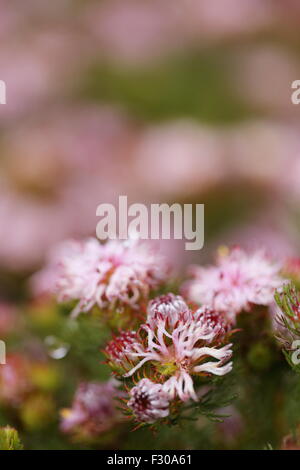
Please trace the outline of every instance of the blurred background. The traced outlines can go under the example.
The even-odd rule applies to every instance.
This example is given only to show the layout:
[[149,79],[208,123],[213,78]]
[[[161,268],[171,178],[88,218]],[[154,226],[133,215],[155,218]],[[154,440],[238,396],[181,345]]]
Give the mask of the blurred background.
[[[97,206],[103,202],[117,203],[119,195],[128,195],[130,202],[205,203],[205,246],[201,252],[185,252],[181,243],[167,242],[164,247],[170,260],[181,270],[188,264],[209,261],[217,245],[238,243],[246,247],[265,247],[275,258],[298,254],[300,246],[300,108],[291,102],[291,83],[300,77],[300,3],[296,0],[55,0],[49,2],[37,0],[0,0],[0,77],[7,85],[7,105],[0,105],[0,302],[0,338],[12,337],[10,350],[19,355],[24,350],[39,367],[35,379],[36,392],[24,401],[12,401],[13,389],[8,389],[1,423],[13,422],[23,429],[27,446],[37,448],[69,446],[57,432],[41,429],[41,416],[49,416],[50,427],[57,428],[57,407],[69,405],[78,378],[102,378],[98,368],[100,359],[96,354],[93,360],[68,352],[69,364],[63,366],[57,360],[57,350],[65,347],[60,337],[70,336],[87,341],[94,332],[86,323],[75,334],[67,321],[62,325],[49,306],[29,305],[28,279],[43,263],[52,246],[64,238],[95,235]],[[70,383],[61,385],[64,367],[69,371]],[[188,434],[178,446],[189,446]],[[193,446],[210,447],[209,440]],[[129,437],[124,446],[129,448],[134,438]],[[102,442],[102,447],[118,444]],[[172,444],[162,440],[166,448]],[[22,318],[15,312],[22,309]]]

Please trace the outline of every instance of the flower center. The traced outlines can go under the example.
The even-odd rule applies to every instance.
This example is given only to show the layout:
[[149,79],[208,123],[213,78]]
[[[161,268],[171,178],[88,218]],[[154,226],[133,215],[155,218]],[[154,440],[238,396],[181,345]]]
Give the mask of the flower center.
[[168,361],[170,362],[161,363],[157,363],[156,367],[158,371],[161,375],[170,376],[174,374],[179,368],[179,367],[176,361]]

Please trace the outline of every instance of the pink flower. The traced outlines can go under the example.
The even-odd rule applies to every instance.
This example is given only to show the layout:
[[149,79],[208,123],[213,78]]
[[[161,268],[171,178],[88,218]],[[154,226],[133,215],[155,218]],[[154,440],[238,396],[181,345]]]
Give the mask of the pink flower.
[[[268,112],[272,115],[292,115],[295,110],[295,106],[291,106],[290,100],[286,100],[286,83],[292,83],[298,71],[298,59],[291,51],[281,46],[267,45],[260,44],[259,48],[256,45],[248,47],[242,54],[238,53],[232,64],[233,68],[232,72],[234,77],[232,84],[236,93],[244,101],[254,107]],[[260,166],[265,166],[256,153],[257,162],[251,170],[252,165],[248,162],[250,174],[258,170]],[[276,159],[278,150],[276,149],[273,155],[271,166],[274,163],[275,168],[269,166],[270,177],[276,167]],[[257,142],[254,143],[253,156],[255,156],[255,149]],[[267,85],[272,79],[272,87]],[[284,150],[283,155],[286,159],[287,154]],[[269,144],[276,146],[275,142]],[[277,139],[282,138],[277,135]]]
[[[73,237],[82,238],[89,236],[95,229],[95,209],[101,200],[116,204],[117,194],[126,194],[130,197],[131,191],[135,192],[132,180],[129,159],[130,150],[134,143],[135,136],[133,127],[125,115],[116,108],[108,106],[74,106],[52,107],[42,120],[40,115],[31,119],[18,121],[12,129],[8,127],[1,138],[0,237],[2,241],[0,248],[0,262],[4,269],[16,271],[33,270],[45,261],[45,256],[56,244]],[[6,114],[6,106],[0,106],[1,110]]]
[[[65,92],[65,82],[78,71],[78,56],[79,50],[83,53],[83,41],[78,41],[78,37],[66,23],[62,29],[56,22],[55,27],[43,25],[42,30],[34,30],[31,26],[27,32],[23,31],[23,41],[18,40],[17,34],[12,34],[6,42],[2,41],[2,47],[0,60],[1,74],[1,79],[5,81],[9,90],[9,98],[6,106],[1,107],[0,112],[1,122],[7,122],[7,120],[25,117],[29,113],[40,109]],[[68,68],[64,67],[66,59],[68,59]],[[82,54],[85,60],[87,64],[87,54]]]
[[167,325],[173,328],[180,318],[184,319],[189,317],[190,313],[188,307],[181,296],[177,296],[171,293],[158,297],[151,301],[148,306],[147,322],[150,326],[154,328],[156,324],[160,321],[166,321]]
[[163,389],[162,385],[154,383],[146,378],[139,381],[139,384],[130,390],[130,399],[127,404],[129,408],[131,408],[135,415],[138,421],[151,423],[161,418],[165,418],[169,413],[169,398],[167,393]]
[[[168,327],[174,328],[179,321],[190,321],[191,313],[187,305],[181,296],[170,293],[156,298],[149,303],[147,311],[147,322],[153,329],[159,321],[166,321],[167,328]],[[223,314],[208,307],[204,307],[197,312],[202,315],[206,322],[211,325],[211,327],[219,330],[220,337],[223,337],[230,327]]]
[[239,313],[243,310],[249,310],[251,304],[264,305],[270,305],[273,300],[275,289],[279,287],[283,284],[283,279],[280,275],[280,266],[268,259],[262,251],[257,251],[250,255],[246,254],[241,248],[235,248],[223,255],[219,255],[216,266],[200,267],[196,266],[192,268],[191,272],[194,278],[193,280],[189,281],[184,285],[182,290],[190,300],[200,304],[208,305],[218,311],[224,312],[229,321],[235,322],[235,315]]
[[122,331],[119,335],[113,338],[107,345],[104,352],[108,359],[110,365],[117,369],[121,368],[126,370],[132,366],[131,353],[135,353],[134,346],[138,341],[138,337],[136,331]]
[[175,10],[174,5],[170,5],[168,1],[154,0],[151,2],[141,2],[138,0],[119,0],[113,1],[103,2],[99,4],[88,6],[86,16],[86,24],[91,36],[92,42],[97,52],[101,51],[101,54],[118,63],[129,65],[139,65],[163,56],[176,47],[183,38],[178,36],[178,27],[174,17]]
[[267,0],[224,0],[221,2],[217,0],[188,0],[182,7],[181,21],[185,27],[186,35],[203,44],[207,44],[208,41],[219,41],[227,37],[237,37],[255,33],[269,27],[272,23],[275,16],[274,9]]
[[[179,200],[184,197],[198,195],[213,188],[224,181],[227,175],[227,169],[224,159],[224,149],[225,145],[223,133],[207,126],[201,126],[190,120],[175,120],[168,123],[152,126],[145,130],[134,152],[135,164],[134,170],[136,174],[137,182],[143,192],[147,191],[151,198],[155,194],[162,199]],[[176,160],[176,165],[172,164]]]
[[102,433],[110,429],[116,421],[117,414],[114,399],[120,394],[116,387],[117,383],[114,379],[104,383],[81,383],[78,388],[71,408],[62,410],[62,417],[61,428],[63,432],[70,433],[78,432],[82,435],[91,436]]
[[129,240],[124,242],[116,241],[110,241],[103,245],[95,239],[91,238],[81,242],[75,241],[68,241],[59,246],[50,258],[48,267],[34,278],[34,284],[37,292],[50,291],[54,292],[60,301],[67,301],[78,300],[79,302],[73,313],[76,315],[82,311],[86,312],[90,310],[96,305],[101,309],[109,309],[118,308],[122,310],[125,305],[137,310],[141,300],[147,298],[151,289],[157,288],[166,278],[168,271],[165,261],[151,245],[135,240]]
[[[191,398],[197,401],[197,396],[194,389],[192,375],[205,374],[223,375],[231,371],[232,363],[225,364],[231,356],[230,344],[222,347],[218,346],[221,331],[224,323],[209,315],[206,308],[200,309],[193,313],[180,297],[174,297],[172,303],[172,293],[166,302],[166,296],[156,299],[150,304],[148,316],[151,322],[141,326],[146,333],[146,340],[141,339],[130,346],[130,358],[139,361],[125,376],[130,377],[145,364],[150,362],[160,380],[167,379],[163,384],[163,390],[167,392],[171,400],[178,396],[180,400],[185,401]],[[216,360],[205,361],[209,357]],[[176,321],[172,320],[175,311]]]

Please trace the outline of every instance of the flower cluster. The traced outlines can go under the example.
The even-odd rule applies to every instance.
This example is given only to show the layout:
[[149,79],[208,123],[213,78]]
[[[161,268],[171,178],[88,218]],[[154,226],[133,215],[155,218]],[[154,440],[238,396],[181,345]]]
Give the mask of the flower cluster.
[[84,241],[68,241],[59,246],[51,255],[48,266],[34,277],[33,284],[36,293],[51,292],[55,293],[60,301],[79,301],[73,312],[75,316],[81,312],[88,312],[96,305],[101,309],[117,310],[122,311],[126,306],[136,310],[140,305],[142,300],[147,300],[150,290],[156,288],[166,280],[168,269],[166,262],[152,245],[137,240],[117,241],[110,241],[102,245],[98,240],[91,238]]
[[138,420],[152,422],[156,419],[166,417],[168,413],[169,403],[174,400],[185,402],[190,399],[197,401],[198,397],[194,387],[193,377],[204,375],[224,375],[231,371],[232,363],[228,362],[232,354],[231,344],[225,344],[227,325],[223,316],[209,308],[204,307],[194,311],[190,310],[182,297],[170,294],[153,299],[148,305],[147,322],[142,325],[139,332],[123,332],[109,343],[105,351],[109,363],[114,365],[117,370],[123,369],[123,375],[129,378],[142,371],[152,379],[142,379],[130,392],[129,406]]
[[275,290],[283,284],[284,280],[280,273],[281,267],[278,263],[274,263],[261,251],[256,251],[250,255],[238,247],[228,251],[226,248],[222,251],[220,250],[216,266],[201,267],[195,266],[191,268],[191,272],[193,279],[187,282],[183,287],[182,292],[186,295],[188,299],[199,304],[209,305],[214,309],[225,313],[228,319],[234,324],[236,315],[242,311],[246,311],[250,310],[252,304],[268,306],[273,302]]
[[117,388],[118,384],[116,380],[111,380],[105,383],[91,383],[85,382],[80,384],[76,392],[73,402],[72,407],[61,411],[61,429],[63,432],[75,435],[79,433],[81,437],[91,438],[90,437],[96,436],[109,430],[116,423],[118,416],[115,400],[120,394]]

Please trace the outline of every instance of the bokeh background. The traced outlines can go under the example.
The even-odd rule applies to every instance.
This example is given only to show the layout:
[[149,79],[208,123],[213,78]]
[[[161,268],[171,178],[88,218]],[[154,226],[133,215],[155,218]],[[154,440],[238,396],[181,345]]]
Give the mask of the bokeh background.
[[[31,374],[35,369],[35,391],[26,398],[13,399],[16,378],[11,381],[0,412],[0,423],[16,425],[28,448],[65,448],[83,445],[71,443],[57,428],[59,409],[68,405],[79,379],[106,379],[109,371],[99,367],[100,359],[94,346],[101,343],[94,328],[86,321],[74,333],[65,316],[63,321],[50,305],[36,305],[29,296],[28,279],[41,267],[51,247],[65,238],[95,235],[97,206],[103,202],[117,203],[119,195],[128,195],[130,202],[205,203],[205,246],[201,252],[185,252],[181,243],[165,242],[165,250],[171,262],[182,271],[186,264],[209,261],[216,246],[236,243],[251,248],[264,246],[276,258],[300,254],[300,107],[291,103],[291,83],[300,77],[300,3],[296,0],[55,0],[49,2],[37,0],[0,0],[0,78],[7,84],[7,104],[0,107],[0,338],[7,339],[10,353],[29,357]],[[237,446],[227,427],[228,444],[220,428],[211,428],[205,433],[200,432],[204,424],[200,421],[198,441],[188,433],[170,431],[161,437],[160,445],[165,448],[212,448],[212,434],[219,447]],[[112,435],[104,437],[98,446],[131,448],[146,445],[143,433],[139,438],[116,425]],[[279,439],[271,422],[270,427],[243,446],[259,447]],[[241,425],[237,417],[231,423],[233,437]],[[154,436],[146,442],[150,449],[158,445]]]

